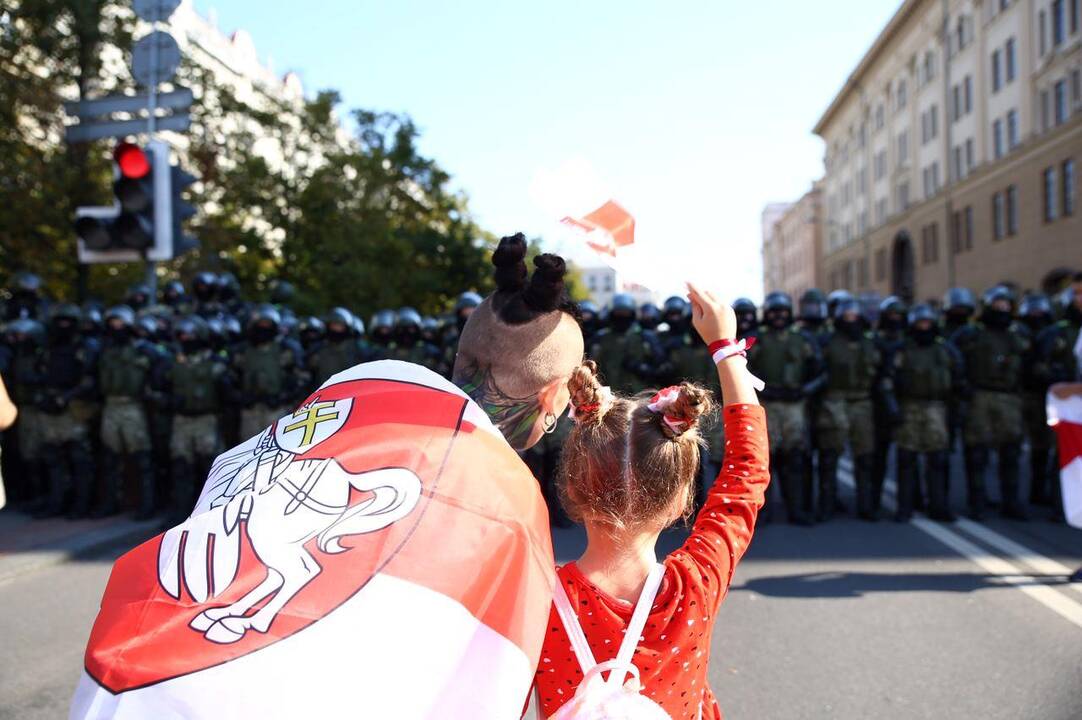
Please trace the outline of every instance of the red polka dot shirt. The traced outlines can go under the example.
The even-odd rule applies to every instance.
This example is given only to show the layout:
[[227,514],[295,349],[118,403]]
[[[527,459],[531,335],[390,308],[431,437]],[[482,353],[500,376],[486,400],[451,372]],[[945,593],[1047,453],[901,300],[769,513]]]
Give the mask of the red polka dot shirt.
[[[761,406],[729,405],[722,410],[727,444],[723,466],[685,544],[665,559],[665,575],[632,662],[639,668],[644,694],[654,700],[675,720],[719,719],[723,716],[708,683],[707,671],[715,617],[728,589],[735,566],[748,547],[769,480],[769,465],[765,415]],[[573,562],[558,570],[559,581],[563,583],[598,663],[614,659],[634,609],[632,603],[610,596],[589,582]],[[551,715],[573,696],[583,676],[554,606],[535,678],[543,718]]]

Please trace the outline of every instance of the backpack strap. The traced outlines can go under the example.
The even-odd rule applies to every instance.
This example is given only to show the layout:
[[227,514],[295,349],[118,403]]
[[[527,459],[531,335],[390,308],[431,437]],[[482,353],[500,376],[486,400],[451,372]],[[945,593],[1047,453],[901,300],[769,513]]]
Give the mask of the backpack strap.
[[[634,652],[638,644],[658,591],[665,574],[665,566],[660,563],[656,563],[648,575],[628,626],[616,658],[616,667],[623,668],[631,665]],[[627,672],[622,670],[615,670],[610,674],[608,682],[622,685],[626,678]]]
[[571,646],[577,658],[584,676],[598,664],[589,646],[576,613],[571,604],[559,575],[557,573],[554,594],[554,602],[558,613],[562,621],[570,641]]

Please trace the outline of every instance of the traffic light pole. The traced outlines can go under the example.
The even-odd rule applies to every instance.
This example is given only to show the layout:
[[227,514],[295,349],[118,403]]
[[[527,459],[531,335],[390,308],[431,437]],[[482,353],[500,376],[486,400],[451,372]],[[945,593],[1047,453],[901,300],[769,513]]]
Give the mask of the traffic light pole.
[[[151,144],[160,142],[155,138],[156,128],[156,113],[158,86],[158,72],[160,57],[159,43],[152,41],[150,49],[151,60],[150,65],[150,81],[147,88],[148,106],[148,133]],[[148,287],[152,298],[157,298],[157,263],[148,257],[146,261],[145,274],[145,283]],[[154,185],[156,216],[161,212],[157,207],[157,201],[161,198],[169,195],[169,187],[162,188],[159,178],[163,173],[156,173]],[[155,241],[157,242],[162,222],[155,221]],[[151,27],[156,28],[158,22],[154,21]]]

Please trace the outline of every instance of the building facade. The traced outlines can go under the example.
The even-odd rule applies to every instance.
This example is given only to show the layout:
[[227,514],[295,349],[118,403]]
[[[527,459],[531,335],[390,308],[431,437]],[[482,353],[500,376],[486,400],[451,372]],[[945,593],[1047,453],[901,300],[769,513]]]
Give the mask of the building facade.
[[792,206],[792,203],[770,203],[762,210],[761,221],[763,281],[764,295],[779,287],[784,281],[782,257],[776,242],[777,223]]
[[625,293],[631,295],[639,306],[649,303],[657,303],[657,296],[653,291],[640,285],[623,280],[617,271],[611,267],[602,265],[581,268],[579,272],[591,300],[601,308],[607,308],[611,303],[614,296],[619,293]]
[[786,292],[796,300],[808,289],[823,287],[823,279],[821,269],[822,239],[821,192],[820,184],[816,183],[800,200],[790,206],[776,219],[769,235],[771,244],[770,259],[773,274],[763,281],[772,283],[764,287],[764,292],[779,291]]
[[1025,289],[1039,289],[1061,267],[1082,267],[1082,222],[1079,218],[1077,168],[1082,148],[1082,0],[906,0],[838,93],[814,130],[826,143],[823,195],[823,276],[827,287],[923,300],[939,298],[951,286],[967,286],[977,290],[1008,280]]

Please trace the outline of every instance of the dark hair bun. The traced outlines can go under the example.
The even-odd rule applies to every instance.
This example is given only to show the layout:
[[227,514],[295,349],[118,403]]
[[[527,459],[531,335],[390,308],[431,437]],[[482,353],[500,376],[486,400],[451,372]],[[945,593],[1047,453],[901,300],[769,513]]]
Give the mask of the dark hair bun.
[[564,299],[565,286],[564,279],[567,272],[566,263],[561,257],[551,254],[543,254],[534,259],[535,271],[528,287],[523,294],[523,300],[528,307],[543,313],[550,312],[560,307]]
[[527,284],[527,267],[525,261],[527,246],[526,238],[521,232],[514,235],[503,237],[493,255],[492,262],[496,269],[495,274],[495,280],[498,292],[520,292]]

